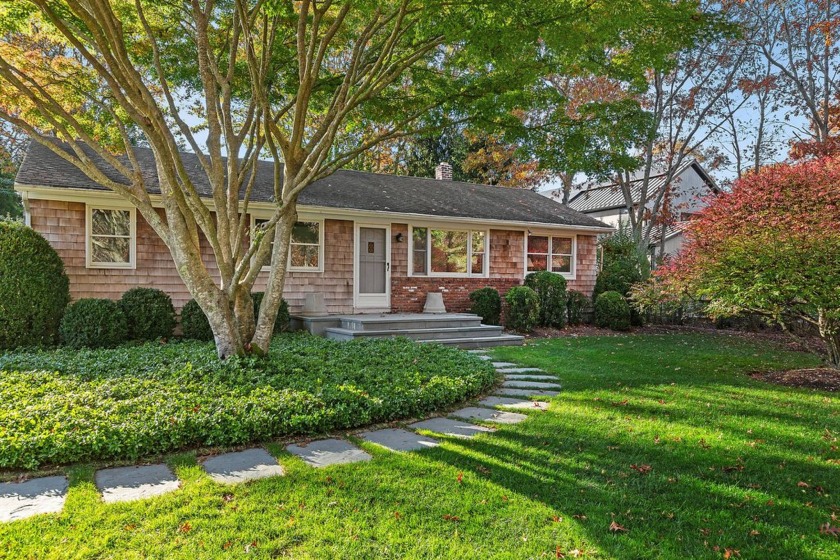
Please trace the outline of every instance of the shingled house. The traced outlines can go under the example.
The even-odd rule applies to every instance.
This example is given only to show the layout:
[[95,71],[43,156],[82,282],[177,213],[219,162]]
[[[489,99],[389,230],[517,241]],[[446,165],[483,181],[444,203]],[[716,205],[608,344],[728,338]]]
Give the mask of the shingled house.
[[[329,314],[380,312],[421,312],[428,292],[441,292],[448,311],[468,310],[470,291],[489,285],[504,291],[521,283],[529,271],[550,270],[567,278],[570,288],[591,294],[596,276],[596,236],[611,229],[603,223],[531,191],[450,181],[451,171],[442,166],[437,179],[397,176],[343,170],[304,189],[299,199],[299,221],[293,233],[289,273],[284,295],[293,313],[302,311],[307,293],[322,293]],[[65,262],[73,299],[92,297],[118,298],[131,287],[148,286],[167,291],[178,308],[191,299],[165,245],[133,207],[42,146],[32,142],[14,183],[24,202],[27,223],[47,238]],[[255,225],[272,214],[272,162],[261,162],[249,209],[251,222]],[[151,151],[136,147],[136,157],[144,167],[151,194],[156,192],[156,173]],[[186,166],[193,171],[196,185],[209,199],[210,189],[194,155],[184,154]],[[203,248],[209,264],[211,251],[205,242]],[[255,288],[260,290],[268,276],[267,272]]]

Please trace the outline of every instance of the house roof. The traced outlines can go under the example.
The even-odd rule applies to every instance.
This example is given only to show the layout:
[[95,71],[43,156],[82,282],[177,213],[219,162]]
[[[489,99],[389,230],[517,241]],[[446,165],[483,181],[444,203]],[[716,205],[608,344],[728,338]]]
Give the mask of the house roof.
[[[389,213],[425,215],[435,217],[482,219],[590,228],[609,228],[605,224],[530,190],[405,176],[400,176],[345,170],[340,170],[328,177],[317,181],[302,191],[298,203],[304,206],[342,208]],[[37,142],[32,141],[16,177],[16,184],[29,186],[104,191],[108,189],[90,179],[79,169]],[[253,202],[273,202],[273,162],[260,161],[251,198]],[[211,198],[211,188],[195,153],[182,153],[183,163],[201,197]],[[134,148],[150,194],[160,194],[154,159],[150,148]],[[90,156],[109,178],[125,184],[125,178],[91,152]]]
[[[571,209],[587,213],[627,207],[623,192],[618,184],[614,182],[610,182],[587,189],[581,191],[571,198],[568,205]],[[714,182],[697,162],[693,160],[689,160],[682,163],[673,175],[674,179],[690,168],[693,168],[709,186],[713,191],[718,192],[718,188]],[[648,188],[648,193],[657,193],[664,187],[668,173],[664,171],[650,177]],[[634,205],[640,205],[643,177],[631,179],[630,186],[631,195]]]

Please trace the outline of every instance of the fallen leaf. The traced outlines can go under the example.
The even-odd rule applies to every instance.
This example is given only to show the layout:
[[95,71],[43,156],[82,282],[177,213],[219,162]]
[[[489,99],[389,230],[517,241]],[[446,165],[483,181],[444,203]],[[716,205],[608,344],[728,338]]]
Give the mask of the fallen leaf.
[[233,545],[232,541],[228,541],[223,545],[222,549],[227,550]]
[[555,551],[555,558],[558,559],[562,559],[566,557],[564,553],[561,550],[560,546],[558,545],[557,544]]
[[556,523],[564,521],[563,520],[563,518],[556,515],[555,515],[551,517],[551,520]]
[[803,481],[801,481],[797,483],[797,486],[803,488],[809,488],[810,486],[809,484]]
[[463,484],[463,472],[459,472],[456,479],[458,484]]
[[727,560],[733,557],[740,557],[740,553],[739,550],[729,548],[725,548],[723,556],[724,560]]
[[649,473],[652,469],[651,465],[644,464],[638,466],[634,464],[633,463],[630,467],[631,469],[635,470],[640,473],[638,474],[644,475]]
[[835,527],[831,525],[828,522],[820,526],[820,534],[828,535],[833,536],[836,538],[840,538],[840,527]]
[[756,530],[751,530],[749,534],[751,536],[756,536],[760,535],[760,532]]
[[616,522],[617,521],[612,521],[608,529],[612,532],[626,532],[629,530],[624,527]]
[[395,511],[394,514],[395,519],[399,520],[401,518],[401,514],[397,511]]
[[178,528],[179,532],[183,533],[187,533],[190,532],[192,528],[190,523],[189,522],[185,522]]
[[448,514],[446,514],[442,516],[444,520],[455,522],[459,522],[460,520],[461,519],[457,516],[453,516]]

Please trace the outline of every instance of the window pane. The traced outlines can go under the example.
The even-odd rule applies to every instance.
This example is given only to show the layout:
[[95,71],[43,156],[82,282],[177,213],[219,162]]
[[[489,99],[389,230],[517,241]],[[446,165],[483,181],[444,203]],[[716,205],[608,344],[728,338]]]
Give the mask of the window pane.
[[91,237],[92,251],[92,262],[99,263],[130,263],[130,239],[122,237]]
[[552,237],[552,253],[555,255],[570,255],[572,252],[572,238]]
[[292,243],[304,243],[319,244],[319,223],[315,222],[299,222],[294,225],[291,238]]
[[528,246],[527,253],[537,253],[548,254],[548,236],[540,236],[528,235]]
[[472,250],[473,254],[478,253],[485,253],[485,232],[472,232]]
[[414,274],[424,275],[428,272],[426,270],[427,266],[427,252],[424,250],[414,250],[412,260],[412,269]]
[[547,255],[532,255],[528,254],[528,272],[535,271],[546,270],[547,264]]
[[432,272],[467,273],[467,262],[469,233],[462,231],[431,230],[432,244]]
[[571,258],[567,256],[552,256],[552,271],[555,272],[571,273]]
[[483,253],[473,253],[472,259],[471,272],[474,274],[484,274],[484,263],[485,257]]
[[423,250],[427,249],[427,228],[413,228],[413,248],[416,250]]
[[93,235],[103,235],[130,236],[130,210],[114,210],[92,209],[92,228],[91,230]]
[[319,246],[315,245],[292,245],[290,249],[290,262],[292,267],[301,268],[319,268]]

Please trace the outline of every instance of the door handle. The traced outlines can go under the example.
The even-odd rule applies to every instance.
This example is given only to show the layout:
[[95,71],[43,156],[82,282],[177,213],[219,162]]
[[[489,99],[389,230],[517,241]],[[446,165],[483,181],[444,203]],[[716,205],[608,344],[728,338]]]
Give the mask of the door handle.
[[390,262],[386,262],[386,272],[390,272]]

